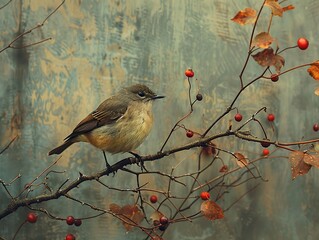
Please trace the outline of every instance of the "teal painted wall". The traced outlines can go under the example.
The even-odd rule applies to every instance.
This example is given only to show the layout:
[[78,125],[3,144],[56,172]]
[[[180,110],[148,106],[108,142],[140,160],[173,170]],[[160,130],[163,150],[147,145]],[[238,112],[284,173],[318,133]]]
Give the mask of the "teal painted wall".
[[[184,124],[202,132],[230,103],[240,88],[238,77],[246,57],[248,38],[251,26],[241,27],[230,21],[237,11],[249,6],[257,8],[262,1],[240,1],[206,0],[200,1],[174,0],[94,1],[69,0],[39,29],[26,36],[16,44],[28,44],[50,36],[52,40],[39,45],[18,50],[8,49],[0,54],[0,137],[1,150],[15,135],[19,137],[0,157],[0,179],[8,182],[20,173],[22,177],[7,188],[13,195],[17,193],[57,158],[47,156],[47,152],[62,142],[80,120],[97,107],[99,103],[124,86],[136,83],[145,83],[158,93],[168,96],[164,100],[155,104],[155,126],[147,140],[138,150],[143,155],[155,153],[159,150],[174,123],[188,111],[187,84],[183,72],[189,65],[193,68],[199,81],[194,85],[204,96],[204,100],[196,106],[194,114]],[[168,229],[164,239],[291,239],[317,239],[319,232],[317,225],[319,218],[318,170],[312,169],[308,175],[291,181],[290,165],[285,157],[261,161],[258,166],[264,178],[269,180],[247,195],[225,213],[225,219],[212,222],[200,219],[192,223],[177,224]],[[267,81],[260,81],[247,89],[236,105],[247,118],[264,105],[277,116],[271,138],[283,141],[296,141],[318,137],[311,127],[318,120],[318,97],[313,94],[317,84],[304,69],[282,76],[277,84]],[[299,36],[306,36],[311,43],[309,51],[301,52],[296,49],[284,54],[287,68],[318,59],[319,51],[318,13],[319,2],[314,0],[289,1],[297,9],[286,13],[284,17],[274,19],[272,33],[279,41],[282,46],[293,46]],[[60,221],[54,221],[42,214],[41,221],[31,226],[24,226],[16,239],[63,239],[67,232],[74,232],[78,239],[145,239],[144,234],[136,230],[127,234],[119,221],[108,215],[84,221],[80,228],[70,227]],[[0,46],[4,47],[20,33],[42,21],[61,2],[36,0],[28,1],[17,0],[0,10]],[[55,168],[66,173],[50,174],[48,181],[51,187],[58,187],[66,178],[75,179],[79,172],[89,174],[101,170],[104,166],[103,154],[85,143],[73,146],[64,153]],[[102,208],[108,208],[109,204],[115,202],[121,205],[134,203],[135,198],[130,194],[111,191],[91,181],[74,190],[72,195]],[[62,198],[39,205],[60,217],[71,215],[85,217],[94,215],[91,209]],[[0,221],[0,236],[10,240],[18,226],[24,219],[27,209],[23,208]],[[196,158],[197,150],[191,150],[148,164],[148,169],[166,171],[189,158]],[[260,145],[243,142],[231,138],[218,141],[217,145],[232,151],[240,151],[256,157],[261,150]],[[134,176],[120,172],[114,177],[104,177],[102,182],[114,187],[136,187]],[[256,181],[242,185],[224,198],[220,204],[226,207],[255,185]],[[167,149],[189,142],[179,130],[168,144]],[[260,74],[262,68],[252,61],[248,66],[245,78],[250,79]],[[144,182],[150,182],[149,187],[162,189],[165,184],[159,178],[145,177]],[[9,198],[4,188],[0,187],[0,211],[7,206]],[[230,115],[211,132],[217,133],[226,129]],[[186,174],[196,163],[188,162],[178,169]],[[124,158],[128,154],[120,154],[109,157],[113,163]],[[262,18],[256,31],[264,30],[268,19]],[[228,157],[224,157],[230,166],[235,166]]]

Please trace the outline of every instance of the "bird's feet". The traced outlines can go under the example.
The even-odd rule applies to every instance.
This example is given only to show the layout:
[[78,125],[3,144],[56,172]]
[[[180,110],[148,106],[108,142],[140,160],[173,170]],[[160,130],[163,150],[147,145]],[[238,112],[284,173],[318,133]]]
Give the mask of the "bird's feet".
[[140,162],[141,171],[143,172],[145,169],[145,172],[149,172],[148,171],[145,167],[144,162],[142,159],[142,157],[138,154],[134,152],[130,151],[129,153],[133,155],[134,157],[138,159],[137,164],[138,166]]

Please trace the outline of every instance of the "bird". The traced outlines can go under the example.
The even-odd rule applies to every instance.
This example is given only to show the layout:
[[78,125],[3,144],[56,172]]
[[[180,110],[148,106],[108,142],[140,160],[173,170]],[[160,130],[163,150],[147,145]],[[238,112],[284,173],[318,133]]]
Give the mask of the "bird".
[[131,86],[123,88],[114,95],[102,102],[97,108],[81,121],[76,126],[72,132],[64,139],[64,143],[50,151],[47,155],[60,154],[74,143],[81,142],[85,142],[89,143],[97,148],[102,149],[107,168],[111,168],[106,158],[105,151],[112,154],[130,152],[136,156],[132,151],[142,144],[145,139],[149,134],[153,125],[153,117],[152,104],[154,100],[164,98],[165,96],[155,94],[150,88],[143,84],[136,84]]

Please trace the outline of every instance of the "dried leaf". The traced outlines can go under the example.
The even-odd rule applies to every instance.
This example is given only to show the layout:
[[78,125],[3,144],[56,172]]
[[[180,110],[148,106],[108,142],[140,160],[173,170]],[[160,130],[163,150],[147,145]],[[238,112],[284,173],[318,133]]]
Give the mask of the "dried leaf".
[[248,161],[245,157],[245,156],[238,152],[234,153],[234,154],[237,159],[237,165],[242,168],[248,165]]
[[213,220],[220,219],[224,218],[224,214],[222,209],[218,204],[213,201],[209,200],[211,201],[204,201],[201,205],[201,209],[200,207],[201,212],[204,216],[210,220]]
[[304,153],[299,151],[293,151],[289,156],[290,164],[291,162],[292,179],[295,179],[296,177],[304,175],[308,173],[312,166],[304,162]]
[[319,153],[317,152],[316,152],[313,154],[306,153],[304,154],[304,158],[303,160],[305,163],[315,167],[319,168]]
[[284,12],[287,11],[289,11],[294,9],[296,8],[292,5],[288,5],[288,6],[282,8]]
[[313,149],[314,151],[319,153],[319,143],[315,143]]
[[161,213],[157,211],[153,212],[150,216],[150,219],[153,221],[158,220],[159,221],[161,217],[165,216]]
[[272,12],[273,15],[275,16],[279,16],[281,17],[283,13],[283,9],[280,5],[276,0],[266,0],[265,5],[266,6],[270,8]]
[[252,46],[250,47],[256,46],[261,48],[265,48],[264,49],[269,47],[269,45],[271,45],[274,40],[269,33],[265,32],[262,32],[255,36],[254,40],[253,38]]
[[265,49],[252,56],[256,62],[260,65],[264,67],[273,66],[275,67],[277,73],[280,73],[280,71],[282,67],[285,63],[285,59],[281,56],[276,54],[274,54],[274,50],[271,48],[267,48],[269,49]]
[[319,96],[319,88],[316,88],[314,94],[315,92],[315,95]]
[[223,173],[228,172],[228,166],[227,165],[223,165],[220,169],[219,172]]
[[255,23],[256,19],[256,10],[255,10],[251,8],[245,8],[245,9],[238,12],[235,16],[235,17],[231,19],[233,21],[241,25],[251,24]]
[[144,217],[144,215],[138,207],[137,205],[126,205],[122,207],[116,204],[110,204],[109,209],[121,219],[124,226],[127,231],[129,231],[136,225],[140,224]]
[[311,76],[312,77],[316,80],[319,80],[319,60],[315,62],[311,64],[312,65],[308,68],[307,72],[308,70],[308,72]]
[[212,143],[214,142],[209,142],[207,145],[202,148],[202,151],[204,155],[208,156],[212,156],[216,155],[216,144]]

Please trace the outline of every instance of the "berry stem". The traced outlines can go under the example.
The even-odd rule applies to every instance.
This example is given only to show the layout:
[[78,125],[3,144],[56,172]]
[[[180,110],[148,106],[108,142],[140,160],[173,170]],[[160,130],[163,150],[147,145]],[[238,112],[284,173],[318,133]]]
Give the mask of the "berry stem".
[[24,224],[28,222],[27,221],[26,219],[25,221],[21,223],[14,235],[12,239],[13,240],[15,239],[18,233],[21,229]]

